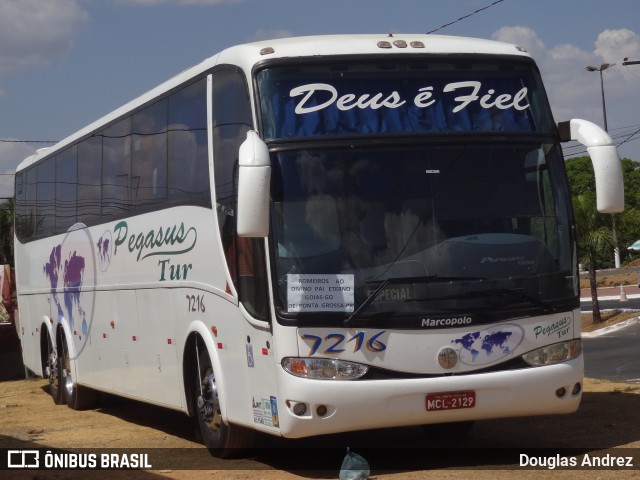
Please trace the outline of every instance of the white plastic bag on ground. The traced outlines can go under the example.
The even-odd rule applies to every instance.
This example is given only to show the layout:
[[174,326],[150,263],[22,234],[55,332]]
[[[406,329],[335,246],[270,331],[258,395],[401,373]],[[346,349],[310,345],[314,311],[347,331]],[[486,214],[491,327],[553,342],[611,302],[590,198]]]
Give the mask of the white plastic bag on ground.
[[350,451],[350,448],[347,448],[347,452],[345,457],[343,460],[339,476],[340,480],[368,480],[370,473],[370,467],[368,462],[361,456]]

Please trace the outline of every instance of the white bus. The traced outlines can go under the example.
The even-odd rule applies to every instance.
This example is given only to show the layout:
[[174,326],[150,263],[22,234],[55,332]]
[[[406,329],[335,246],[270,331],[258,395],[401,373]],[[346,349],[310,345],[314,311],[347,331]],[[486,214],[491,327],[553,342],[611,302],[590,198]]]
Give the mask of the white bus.
[[570,200],[560,143],[571,138],[586,144],[595,166],[599,211],[616,212],[623,208],[622,173],[615,147],[603,129],[583,120],[554,124],[538,69],[523,48],[491,41],[428,35],[360,35],[282,39],[232,47],[202,62],[53,146],[26,159],[16,171],[16,260],[20,334],[26,367],[48,379],[54,402],[87,409],[102,391],[174,409],[194,417],[206,446],[223,456],[249,444],[253,431],[291,438],[384,427],[472,422],[477,419],[567,413],[579,408],[583,377],[577,266]]

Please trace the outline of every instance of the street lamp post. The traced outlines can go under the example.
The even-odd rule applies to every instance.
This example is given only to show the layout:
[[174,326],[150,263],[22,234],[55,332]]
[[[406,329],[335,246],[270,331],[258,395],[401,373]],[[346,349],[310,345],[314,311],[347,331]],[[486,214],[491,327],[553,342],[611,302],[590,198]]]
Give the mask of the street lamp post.
[[604,90],[603,76],[602,72],[607,69],[615,65],[616,64],[603,63],[600,67],[588,66],[584,68],[591,73],[595,71],[599,72],[600,78],[601,94],[603,115],[604,121],[604,128],[608,133],[608,127],[607,120],[605,99]]
[[[604,128],[608,133],[608,128],[605,99],[603,77],[603,71],[615,65],[615,63],[610,64],[608,63],[602,63],[599,68],[590,65],[585,67],[586,70],[590,72],[598,71],[600,76],[601,96],[604,124]],[[620,256],[617,239],[616,224],[616,219],[615,214],[612,214],[612,229],[614,245],[614,258],[615,268],[620,268]]]

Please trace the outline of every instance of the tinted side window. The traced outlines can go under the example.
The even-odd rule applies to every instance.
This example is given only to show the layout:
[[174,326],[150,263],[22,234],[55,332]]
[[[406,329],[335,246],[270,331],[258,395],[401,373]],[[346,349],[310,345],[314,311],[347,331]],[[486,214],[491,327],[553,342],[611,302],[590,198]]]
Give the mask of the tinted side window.
[[52,157],[37,165],[37,172],[36,205],[36,235],[41,236],[51,235],[55,233],[55,177],[56,157]]
[[25,188],[26,186],[25,201],[26,207],[24,228],[25,236],[29,238],[36,236],[36,225],[37,221],[36,212],[37,182],[37,168],[30,168],[26,173],[26,177]]
[[211,207],[208,158],[206,83],[206,77],[199,81],[178,91],[169,97],[168,140],[169,179],[168,192],[169,198],[172,203],[188,203]]
[[56,222],[55,229],[58,234],[67,231],[69,227],[76,223],[77,187],[77,147],[74,145],[58,155],[56,161],[56,189],[55,214]]
[[198,205],[211,208],[207,119],[207,78],[205,77],[121,119],[107,128],[96,131],[90,136],[54,156],[45,159],[16,175],[16,233],[25,240],[66,232],[73,225],[79,222],[90,226],[122,217],[183,204]]
[[167,194],[167,100],[162,100],[133,115],[133,134],[132,139],[133,145],[131,186],[132,204],[133,208],[144,208],[155,204],[159,204],[165,201]]
[[246,138],[246,134],[253,126],[247,83],[241,72],[234,67],[228,66],[213,73],[213,87],[212,104],[214,173],[216,192],[216,205],[218,213],[219,226],[223,237],[223,241],[228,242],[235,236],[235,230],[229,228],[229,222],[233,223],[233,218],[235,207],[234,193],[235,171],[237,166],[239,147]]
[[78,182],[77,197],[79,200],[77,207],[78,222],[79,221],[89,226],[100,222],[101,216],[101,206],[102,200],[101,196],[102,172],[102,136],[90,137],[78,144]]
[[26,205],[26,174],[22,172],[16,174],[15,181],[15,194],[16,198],[15,209],[15,231],[18,237],[22,239],[27,239],[26,224],[26,214],[27,210]]
[[237,182],[237,170],[239,147],[246,138],[247,131],[253,128],[253,124],[247,82],[241,70],[231,66],[223,66],[213,73],[213,84],[212,105],[214,170],[216,194],[216,205],[220,231],[229,269],[241,301],[249,313],[256,318],[264,320],[268,319],[266,268],[264,241],[260,239],[237,238],[235,234],[235,186]]
[[131,205],[129,187],[131,176],[131,117],[127,117],[103,131],[102,197],[102,217],[103,221],[123,215],[129,210]]

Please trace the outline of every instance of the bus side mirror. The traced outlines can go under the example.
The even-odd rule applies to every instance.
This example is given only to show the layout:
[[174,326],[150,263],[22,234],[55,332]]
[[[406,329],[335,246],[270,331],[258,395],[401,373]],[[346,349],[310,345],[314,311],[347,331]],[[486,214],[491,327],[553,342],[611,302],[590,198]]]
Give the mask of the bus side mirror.
[[596,187],[597,210],[601,213],[616,213],[624,211],[624,184],[621,163],[615,145],[607,132],[595,124],[585,120],[573,119],[568,122],[563,122],[558,124],[561,140],[566,141],[572,140],[577,141],[586,146],[594,168]]
[[237,234],[241,237],[266,237],[269,232],[270,178],[271,174],[270,158],[267,145],[261,140],[255,131],[248,131],[246,140],[240,145],[239,154],[238,199],[237,210]]

